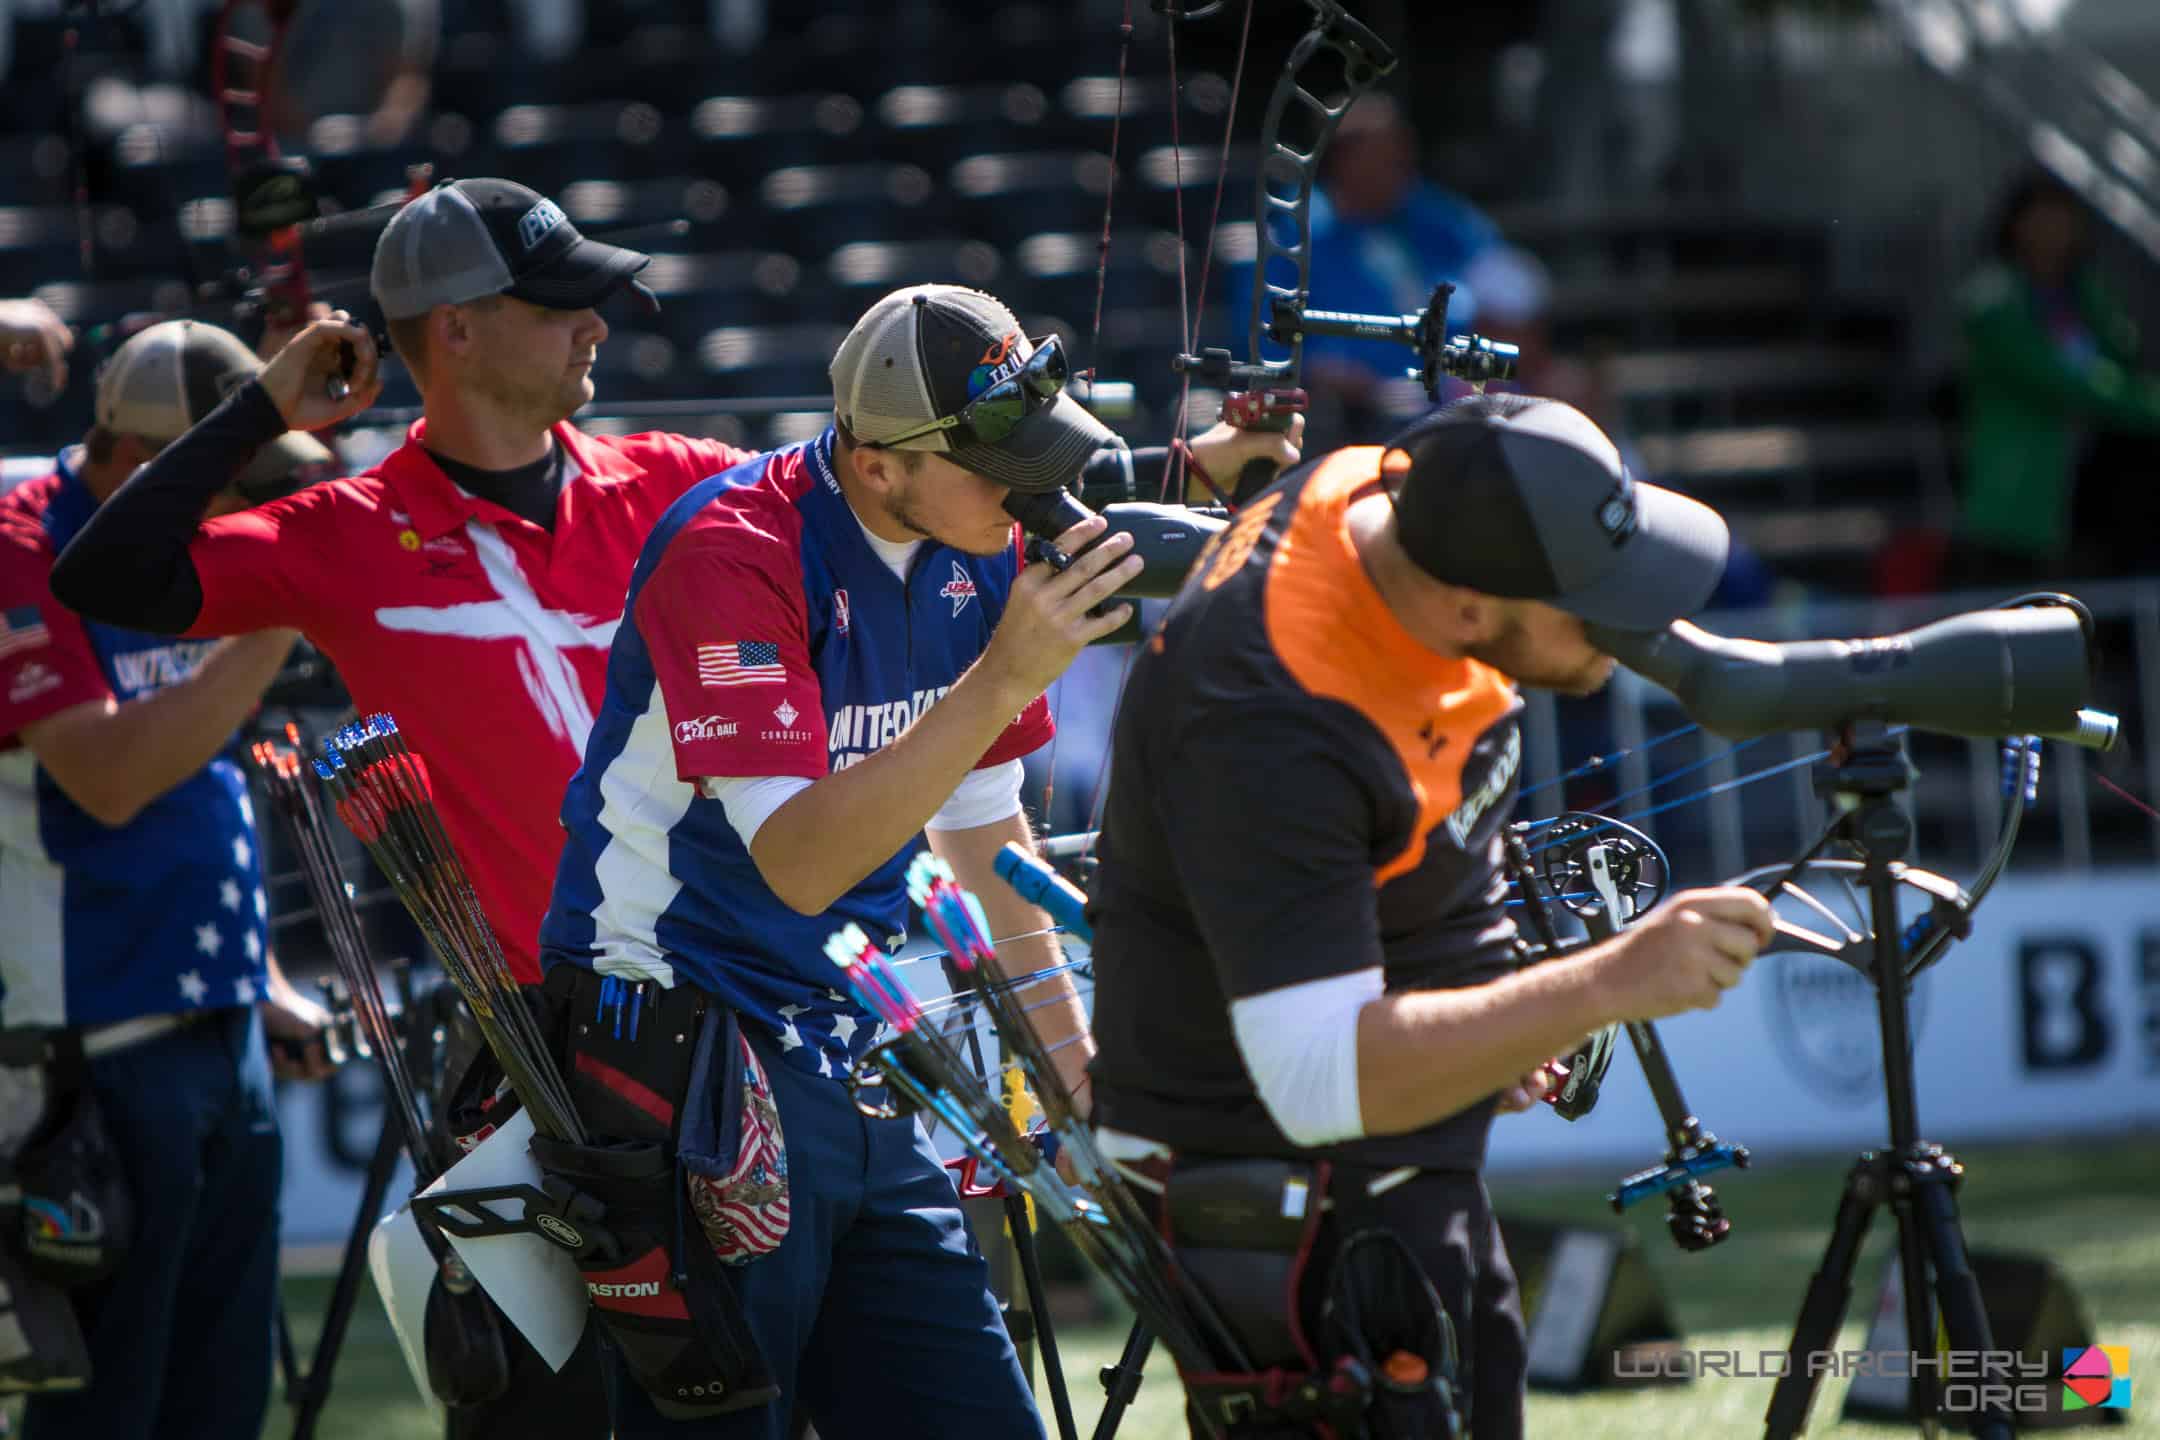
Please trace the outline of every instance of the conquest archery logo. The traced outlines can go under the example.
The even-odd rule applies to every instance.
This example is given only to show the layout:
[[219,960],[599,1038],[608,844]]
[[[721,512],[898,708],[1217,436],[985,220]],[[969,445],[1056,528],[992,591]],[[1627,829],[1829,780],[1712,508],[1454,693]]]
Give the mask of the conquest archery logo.
[[951,579],[940,590],[940,595],[952,601],[954,617],[958,617],[967,604],[977,596],[977,585],[957,560],[951,564]]
[[[1770,983],[1762,987],[1769,1024],[1790,1071],[1826,1098],[1844,1101],[1877,1095],[1881,1081],[1881,1048],[1875,988],[1869,978],[1840,960],[1814,953],[1788,952],[1764,957]],[[1916,1044],[1925,1018],[1928,988],[1924,975],[1913,984],[1909,1002],[1912,1031]],[[1823,924],[1819,916],[1809,929]]]

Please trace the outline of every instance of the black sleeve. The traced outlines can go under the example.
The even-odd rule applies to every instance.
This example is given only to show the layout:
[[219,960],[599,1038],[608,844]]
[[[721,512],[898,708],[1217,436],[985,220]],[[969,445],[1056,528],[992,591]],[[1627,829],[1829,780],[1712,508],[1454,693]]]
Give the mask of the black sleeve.
[[203,585],[189,553],[190,542],[212,501],[252,459],[261,446],[283,434],[288,427],[261,383],[252,381],[236,390],[108,498],[58,557],[51,574],[52,593],[67,607],[100,622],[161,634],[181,634],[195,622],[203,606]]
[[1247,708],[1209,707],[1178,725],[1174,765],[1162,766],[1156,809],[1180,887],[1230,1000],[1382,965],[1375,884],[1374,835],[1381,825],[1374,779],[1363,774],[1368,744],[1330,722],[1324,707]]

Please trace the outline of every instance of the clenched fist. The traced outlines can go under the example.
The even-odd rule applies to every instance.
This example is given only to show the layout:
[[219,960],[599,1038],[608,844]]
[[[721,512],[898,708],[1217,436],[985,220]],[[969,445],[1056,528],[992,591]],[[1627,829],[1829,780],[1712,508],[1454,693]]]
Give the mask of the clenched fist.
[[[375,402],[382,388],[378,349],[366,329],[352,322],[347,312],[340,310],[307,325],[282,346],[258,377],[291,429],[311,431],[323,429],[364,410]],[[347,388],[341,398],[331,399],[331,378],[340,378]]]
[[1596,966],[1610,1016],[1617,1020],[1653,1020],[1691,1010],[1713,1009],[1774,935],[1772,909],[1762,894],[1738,886],[1685,891],[1676,895],[1585,960]]

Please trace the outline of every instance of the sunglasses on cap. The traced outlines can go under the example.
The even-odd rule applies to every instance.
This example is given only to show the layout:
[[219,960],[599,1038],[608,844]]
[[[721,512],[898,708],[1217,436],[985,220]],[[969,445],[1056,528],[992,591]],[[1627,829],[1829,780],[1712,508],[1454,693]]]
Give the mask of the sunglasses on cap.
[[873,448],[890,448],[937,432],[954,431],[954,445],[996,445],[1009,436],[1029,414],[1056,399],[1067,383],[1069,371],[1060,337],[1052,335],[1034,343],[1033,351],[1012,376],[994,383],[951,415],[941,416],[876,442]]

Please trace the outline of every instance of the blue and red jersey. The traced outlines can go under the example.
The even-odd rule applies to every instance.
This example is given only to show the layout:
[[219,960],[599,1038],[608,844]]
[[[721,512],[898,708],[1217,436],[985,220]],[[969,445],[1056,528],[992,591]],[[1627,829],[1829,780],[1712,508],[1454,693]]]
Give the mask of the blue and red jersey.
[[[699,777],[823,777],[877,752],[950,688],[987,647],[1021,563],[1018,545],[987,558],[926,542],[913,555],[904,581],[876,554],[837,483],[831,430],[812,441],[754,457],[688,491],[662,518],[643,547],[609,659],[605,698],[562,809],[566,840],[552,904],[542,930],[543,964],[571,963],[612,976],[696,985],[777,1034],[788,1062],[831,1076],[847,1072],[871,1042],[875,1021],[842,993],[823,946],[833,930],[850,920],[889,946],[905,939],[904,851],[897,853],[820,916],[801,916],[771,892],[719,801],[699,791]],[[1052,730],[1047,703],[1037,696],[979,761],[980,768],[1008,762],[1046,743]]]
[[21,742],[23,729],[84,704],[134,704],[190,677],[217,643],[134,632],[85,620],[58,604],[48,586],[54,556],[90,518],[96,503],[64,458],[52,472],[0,495],[0,1026],[89,1026],[150,1015],[252,1003],[263,996],[268,935],[259,842],[237,746],[151,802],[124,826],[109,826],[77,806]]

